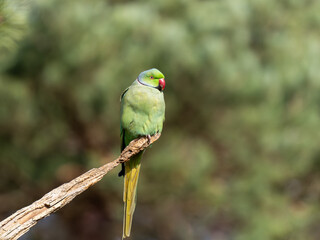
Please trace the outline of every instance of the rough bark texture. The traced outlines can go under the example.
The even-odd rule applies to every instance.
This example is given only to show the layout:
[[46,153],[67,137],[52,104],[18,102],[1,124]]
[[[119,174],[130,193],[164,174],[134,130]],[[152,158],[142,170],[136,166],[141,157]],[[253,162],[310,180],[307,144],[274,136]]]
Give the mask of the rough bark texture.
[[121,163],[129,160],[134,155],[146,148],[160,137],[160,134],[156,134],[149,139],[146,137],[142,137],[133,141],[125,148],[117,159],[98,168],[92,169],[69,182],[62,185],[46,194],[40,199],[30,205],[19,210],[7,218],[0,222],[0,239],[17,239],[25,233],[40,220],[48,216],[52,213],[60,209],[71,201],[77,196],[96,183],[101,180],[104,175]]

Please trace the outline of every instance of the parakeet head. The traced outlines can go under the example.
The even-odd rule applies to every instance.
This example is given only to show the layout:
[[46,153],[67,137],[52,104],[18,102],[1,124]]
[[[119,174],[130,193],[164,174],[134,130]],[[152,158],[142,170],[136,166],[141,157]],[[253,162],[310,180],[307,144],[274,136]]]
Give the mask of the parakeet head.
[[164,76],[158,69],[153,68],[149,70],[147,70],[139,74],[138,79],[139,83],[141,83],[141,84],[155,88],[156,88],[160,91],[163,91],[165,87],[165,83]]

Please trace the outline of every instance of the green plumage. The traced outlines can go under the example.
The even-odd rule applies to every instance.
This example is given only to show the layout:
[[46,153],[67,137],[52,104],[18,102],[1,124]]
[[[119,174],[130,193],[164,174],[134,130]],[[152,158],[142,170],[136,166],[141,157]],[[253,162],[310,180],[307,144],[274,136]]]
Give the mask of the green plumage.
[[[121,132],[122,150],[133,140],[141,136],[152,135],[158,132],[161,132],[163,127],[165,107],[163,92],[165,82],[163,74],[158,69],[150,69],[140,74],[130,87],[125,90],[121,97]],[[136,203],[136,196],[137,186],[143,152],[141,152],[135,156],[128,162],[125,165],[119,175],[124,175],[124,212],[125,210],[124,217],[123,238],[130,236],[133,215]]]

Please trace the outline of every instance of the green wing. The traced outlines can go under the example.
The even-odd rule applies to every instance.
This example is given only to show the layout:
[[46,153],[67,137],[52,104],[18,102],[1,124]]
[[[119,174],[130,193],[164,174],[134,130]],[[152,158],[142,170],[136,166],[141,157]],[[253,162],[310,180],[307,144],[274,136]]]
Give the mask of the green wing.
[[[122,126],[121,120],[120,122],[120,136],[121,142],[120,147],[121,145],[121,152],[123,151],[126,146],[125,143],[125,132]],[[124,176],[125,172],[125,165],[123,162],[121,165],[122,169],[121,170],[118,174],[119,178],[121,176]],[[122,101],[123,97],[127,91],[128,91],[130,87],[126,88],[123,92],[120,97],[120,104]],[[122,106],[121,104],[121,112],[123,111]],[[122,113],[121,114],[122,116]]]

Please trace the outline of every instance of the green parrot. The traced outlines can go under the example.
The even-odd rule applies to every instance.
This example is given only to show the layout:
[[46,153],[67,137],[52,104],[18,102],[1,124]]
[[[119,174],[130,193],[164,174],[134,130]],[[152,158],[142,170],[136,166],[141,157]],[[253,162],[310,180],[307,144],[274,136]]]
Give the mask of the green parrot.
[[[121,151],[133,140],[141,136],[147,136],[149,137],[157,133],[161,133],[165,116],[165,105],[163,92],[165,85],[164,75],[157,69],[154,68],[140,73],[137,79],[121,94],[121,114],[120,121]],[[127,162],[122,164],[122,169],[119,173],[119,176],[124,176],[124,191],[123,195],[124,207],[123,239],[130,236],[133,214],[135,209],[137,196],[137,186],[141,163],[141,159],[144,151],[143,151],[133,157]]]

